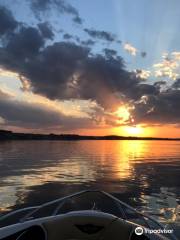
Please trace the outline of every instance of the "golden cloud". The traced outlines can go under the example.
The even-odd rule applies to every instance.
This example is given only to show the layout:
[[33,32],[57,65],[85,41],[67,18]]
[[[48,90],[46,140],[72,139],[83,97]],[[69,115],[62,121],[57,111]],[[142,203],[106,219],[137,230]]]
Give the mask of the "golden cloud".
[[154,69],[155,67],[155,72],[154,72],[156,77],[167,77],[171,79],[176,80],[179,75],[178,70],[179,64],[178,62],[180,59],[178,61],[178,56],[179,58],[180,56],[177,52],[173,52],[170,57],[169,57],[167,53],[163,54],[162,58],[164,59],[159,63],[153,65]]
[[136,75],[136,77],[143,78],[141,79],[146,79],[150,77],[151,73],[150,71],[142,69],[138,69],[134,70],[134,71]]
[[11,71],[5,70],[1,68],[0,69],[0,76],[5,77],[13,77],[17,78],[20,76],[16,73]]

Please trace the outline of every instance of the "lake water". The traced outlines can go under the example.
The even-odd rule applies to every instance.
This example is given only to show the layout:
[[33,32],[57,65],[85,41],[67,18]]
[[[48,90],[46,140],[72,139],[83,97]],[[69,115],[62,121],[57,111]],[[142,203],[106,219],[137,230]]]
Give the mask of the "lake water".
[[14,141],[0,142],[0,212],[7,211],[26,206],[36,205],[78,191],[88,189],[97,189],[106,191],[113,194],[122,200],[143,211],[155,216],[163,222],[179,224],[179,214],[180,180],[180,142],[176,141],[132,141],[125,140],[121,141]]

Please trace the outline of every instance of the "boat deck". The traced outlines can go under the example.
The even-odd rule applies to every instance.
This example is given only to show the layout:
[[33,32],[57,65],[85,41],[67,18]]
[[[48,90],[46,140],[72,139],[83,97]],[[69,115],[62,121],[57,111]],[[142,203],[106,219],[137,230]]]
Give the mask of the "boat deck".
[[[4,215],[0,217],[0,228],[10,225],[24,222],[35,219],[52,216],[55,216],[68,213],[73,211],[94,210],[103,212],[117,216],[117,217],[140,225],[150,229],[164,229],[164,226],[158,222],[153,218],[144,214],[143,214],[122,201],[107,193],[102,191],[83,191],[68,196],[63,198],[57,199],[39,206],[31,207],[17,210]],[[178,239],[171,235],[170,239]]]

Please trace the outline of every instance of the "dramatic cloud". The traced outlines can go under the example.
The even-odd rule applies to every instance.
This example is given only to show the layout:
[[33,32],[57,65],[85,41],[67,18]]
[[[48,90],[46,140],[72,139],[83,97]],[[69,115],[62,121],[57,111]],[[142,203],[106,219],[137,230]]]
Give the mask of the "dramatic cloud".
[[120,91],[126,91],[138,83],[138,79],[130,73],[124,69],[123,60],[119,57],[114,57],[115,51],[105,49],[106,56],[96,55],[89,55],[89,48],[77,45],[75,43],[63,42],[55,43],[42,49],[44,41],[37,29],[29,27],[27,28],[22,28],[14,37],[10,39],[6,47],[0,49],[0,65],[6,69],[17,72],[21,77],[22,85],[30,85],[32,90],[36,93],[44,95],[49,98],[54,99],[89,99],[96,100],[100,103],[105,102],[104,96],[100,96],[102,92],[113,95],[113,93]]
[[87,40],[81,41],[81,44],[85,46],[93,46],[95,43],[96,42],[90,39]]
[[[89,48],[77,45],[75,43],[63,42],[55,43],[42,49],[43,43],[42,37],[36,29],[32,28],[28,28],[20,31],[11,45],[12,38],[4,49],[1,49],[0,62],[1,66],[9,70],[17,72],[23,85],[23,90],[28,90],[30,89],[35,93],[43,95],[51,99],[59,99],[63,100],[76,99],[83,99],[95,101],[102,107],[111,111],[126,99],[136,99],[143,94],[149,93],[154,87],[147,85],[145,86],[141,84],[141,80],[134,73],[126,71],[124,65],[122,58],[118,57],[115,51],[111,49],[104,49],[105,55],[91,55]],[[24,42],[24,37],[28,33],[29,35]],[[18,46],[24,46],[21,48]]]
[[43,47],[44,43],[44,40],[42,36],[36,28],[32,27],[27,27],[29,28],[22,27],[19,32],[13,34],[13,35],[9,40],[5,49],[4,48],[5,52],[3,53],[9,53],[11,56],[12,61],[14,61],[16,57],[16,62],[24,60],[27,61],[38,53],[41,47]]
[[84,30],[87,34],[93,38],[94,38],[107,41],[110,42],[116,41],[116,37],[111,33],[105,31],[101,31],[92,29],[89,29],[85,28]]
[[37,17],[40,17],[40,14],[42,14],[45,12],[47,12],[53,9],[53,10],[57,10],[59,12],[63,14],[69,14],[73,17],[73,21],[79,24],[82,24],[82,20],[80,16],[79,15],[78,11],[71,5],[67,1],[63,0],[29,0],[31,7],[33,11]]
[[136,68],[135,73],[138,78],[146,79],[150,77],[151,73],[150,71],[142,69],[137,69]]
[[73,36],[67,33],[66,32],[63,36],[64,39],[68,40],[72,38],[73,38]]
[[[18,23],[7,9],[1,7],[0,18],[5,25],[0,24],[0,33],[3,37],[0,47],[0,72],[12,73],[19,77],[22,84],[21,90],[31,92],[45,97],[53,101],[76,100],[86,100],[90,102],[95,102],[95,106],[89,110],[89,118],[74,118],[70,119],[59,111],[48,108],[44,105],[20,101],[0,91],[0,118],[1,124],[5,122],[9,124],[19,126],[23,125],[31,128],[41,126],[55,126],[74,127],[87,126],[91,127],[94,122],[98,125],[108,124],[112,126],[131,123],[133,117],[136,123],[178,123],[180,117],[178,107],[178,103],[180,99],[180,86],[179,79],[174,82],[172,86],[166,86],[164,81],[159,81],[151,79],[148,84],[148,78],[153,76],[154,73],[143,69],[138,69],[134,71],[127,70],[123,58],[118,55],[118,52],[113,49],[107,48],[103,49],[102,53],[94,53],[93,47],[95,43],[95,39],[100,39],[109,42],[117,41],[115,36],[108,32],[91,29],[83,29],[92,39],[82,40],[77,36],[66,33],[63,35],[64,41],[57,40],[54,35],[51,27],[48,22],[41,22],[32,27],[28,25]],[[165,55],[162,61],[154,65],[155,70],[155,75],[159,77],[169,77],[176,79],[178,75],[179,57],[179,52],[172,52],[170,56]],[[71,14],[74,18],[79,16],[76,10],[62,0],[31,0],[33,9],[39,12],[46,11],[57,4],[61,12]],[[138,50],[130,44],[126,43],[123,48],[134,57]],[[129,116],[126,121],[122,123],[122,120],[126,114],[126,110],[117,112],[119,108],[123,109],[123,106],[127,106]],[[141,52],[141,56],[145,57],[145,53]],[[75,39],[78,44],[74,43]]]
[[6,34],[6,33],[10,33],[12,31],[16,28],[18,24],[14,18],[12,14],[9,10],[2,6],[0,6],[0,36]]
[[72,128],[70,129],[77,128],[84,128],[88,126],[91,127],[93,123],[89,118],[81,118],[69,116],[69,117],[54,109],[49,108],[45,105],[41,104],[30,103],[16,100],[14,97],[0,90],[0,110],[1,108],[0,115],[0,124],[2,125],[8,126],[25,127],[30,129],[47,128],[47,130],[52,127],[61,129]]
[[172,86],[172,87],[176,89],[180,89],[180,79],[177,79]]
[[59,42],[47,47],[35,58],[27,63],[24,64],[24,73],[23,73],[26,78],[30,80],[34,92],[44,95],[52,99],[62,99],[77,98],[78,96],[76,86],[76,76],[80,70],[83,62],[87,58],[89,50],[87,48],[83,48],[72,43],[63,42]]
[[151,94],[142,97],[141,101],[140,101],[135,104],[134,112],[132,113],[136,122],[140,122],[150,124],[179,124],[180,114],[179,101],[180,103],[180,90],[178,90],[168,89],[168,90],[161,92],[160,93],[155,95]]
[[166,77],[170,78],[174,80],[178,77],[178,75],[175,70],[177,69],[178,65],[176,61],[167,59],[165,59],[160,63],[158,63],[153,65],[156,70],[155,71],[155,76],[158,77]]
[[131,44],[127,43],[125,43],[124,46],[124,50],[126,51],[133,56],[136,56],[138,50],[133,46]]
[[155,76],[158,77],[166,77],[175,80],[178,78],[180,69],[180,52],[173,52],[170,54],[164,53],[162,57],[163,58],[161,62],[159,63],[154,64],[153,66],[155,69]]
[[54,36],[54,34],[49,23],[47,22],[42,22],[44,23],[39,23],[38,26],[41,33],[44,38],[51,39],[52,40]]
[[[44,39],[37,29],[29,27],[23,28],[15,34],[9,41],[5,47],[0,49],[0,65],[5,69],[16,72],[19,76],[23,86],[23,90],[30,90],[37,94],[43,95],[50,99],[68,100],[71,99],[82,99],[96,101],[105,111],[112,112],[116,110],[118,105],[121,105],[125,102],[137,101],[142,95],[149,94],[157,94],[158,88],[149,84],[142,84],[141,78],[134,73],[126,70],[125,68],[123,59],[117,55],[116,51],[109,49],[104,49],[105,55],[93,55],[87,47],[78,45],[70,42],[57,42],[44,48]],[[107,114],[98,114],[102,117],[106,116],[107,120],[112,123],[112,117]],[[97,118],[97,111],[95,111],[96,116]]]
[[20,79],[22,85],[21,90],[24,91],[30,91],[31,89],[31,85],[30,81],[27,81],[29,80],[24,77],[25,76],[19,75],[19,79]]
[[117,53],[115,50],[106,48],[104,49],[103,50],[107,58],[108,56],[108,58],[111,57],[109,58],[114,57],[118,54]]
[[112,109],[116,106],[121,102],[121,97],[117,96],[120,92],[124,94],[129,90],[130,86],[135,86],[139,80],[129,74],[124,68],[123,62],[121,58],[107,58],[100,55],[95,56],[87,58],[83,65],[83,67],[78,77],[78,87],[79,93],[81,98],[86,99],[91,99],[95,100],[102,106],[106,109]]

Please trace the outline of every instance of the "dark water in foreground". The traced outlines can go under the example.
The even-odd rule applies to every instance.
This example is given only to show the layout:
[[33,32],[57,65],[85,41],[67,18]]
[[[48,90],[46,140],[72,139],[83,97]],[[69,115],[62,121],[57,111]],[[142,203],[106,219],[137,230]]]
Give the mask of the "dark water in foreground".
[[106,191],[113,194],[122,200],[140,209],[156,216],[163,222],[173,222],[177,224],[180,222],[178,215],[179,210],[180,186],[180,142],[176,141],[131,141],[125,140],[123,141],[46,141],[20,141],[0,142],[0,212],[31,205],[36,205],[78,191],[88,189],[97,189]]

